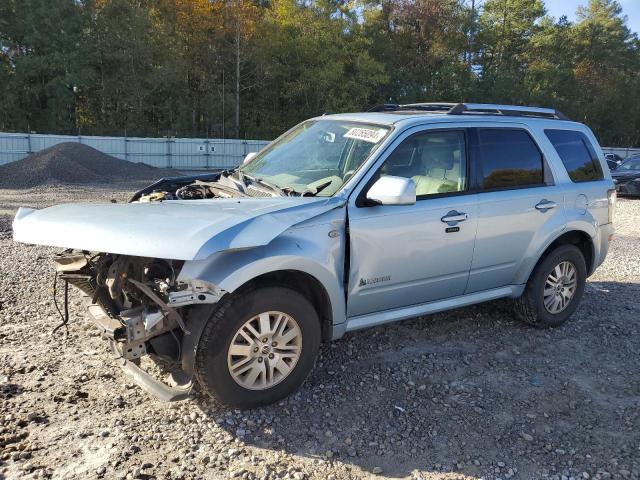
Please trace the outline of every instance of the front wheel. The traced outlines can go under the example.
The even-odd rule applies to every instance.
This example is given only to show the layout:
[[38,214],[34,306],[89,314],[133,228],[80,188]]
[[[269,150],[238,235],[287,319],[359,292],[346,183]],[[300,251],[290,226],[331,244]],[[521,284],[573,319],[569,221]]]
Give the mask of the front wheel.
[[542,260],[534,270],[522,296],[514,301],[516,315],[528,324],[541,328],[556,327],[565,322],[577,308],[583,294],[586,277],[586,264],[582,253],[575,245],[562,245],[554,250]]
[[219,403],[227,406],[241,408],[252,408],[276,402],[296,390],[303,382],[312,368],[320,345],[321,333],[319,318],[311,303],[301,294],[283,287],[269,287],[250,291],[242,295],[234,295],[222,300],[205,327],[198,345],[196,357],[196,376],[203,388]]

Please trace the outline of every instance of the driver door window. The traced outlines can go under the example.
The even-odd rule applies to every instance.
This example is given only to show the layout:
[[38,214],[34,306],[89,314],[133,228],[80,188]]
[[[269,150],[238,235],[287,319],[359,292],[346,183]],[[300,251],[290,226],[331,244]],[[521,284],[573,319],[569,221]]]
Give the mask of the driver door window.
[[463,131],[444,130],[418,134],[406,139],[386,160],[380,171],[380,175],[390,175],[411,178],[416,185],[416,193],[418,198],[464,191],[466,187],[466,179],[467,161],[465,135]]

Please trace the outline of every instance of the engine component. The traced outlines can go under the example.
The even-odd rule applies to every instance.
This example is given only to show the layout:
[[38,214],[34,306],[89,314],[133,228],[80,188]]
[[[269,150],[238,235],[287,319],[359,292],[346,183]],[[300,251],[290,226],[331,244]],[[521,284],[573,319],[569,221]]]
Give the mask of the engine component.
[[145,343],[152,338],[176,328],[176,323],[167,318],[163,312],[155,310],[147,310],[142,307],[137,307],[120,313],[121,320],[124,324],[126,331],[126,340],[117,344],[119,350],[123,357],[130,360],[138,358],[146,353],[146,348]]
[[168,295],[171,306],[176,307],[193,304],[217,303],[225,293],[222,289],[201,280],[192,280],[187,283],[180,283],[177,287],[175,291],[171,291]]
[[[198,280],[177,283],[177,275],[184,262],[178,261],[104,253],[94,254],[69,250],[56,257],[56,268],[60,271],[59,278],[77,287],[91,299],[90,312],[102,334],[111,340],[119,356],[127,361],[136,360],[148,353],[159,354],[172,361],[180,358],[182,337],[190,334],[178,308],[198,304],[209,304],[218,302],[225,292],[214,285]],[[151,340],[166,335],[164,341],[157,340],[155,347]],[[166,344],[173,344],[169,349]]]
[[109,266],[105,283],[109,291],[111,298],[115,300],[120,298],[123,292],[124,284],[124,279],[142,279],[143,277],[145,264],[150,261],[144,257],[117,256],[111,265]]
[[134,285],[155,303],[156,303],[165,314],[169,320],[174,321],[183,331],[186,335],[190,333],[186,328],[186,326],[182,318],[178,312],[168,305],[153,292],[150,287],[138,281],[129,278],[128,281]]
[[138,201],[143,203],[163,201],[164,200],[172,200],[176,198],[168,192],[164,191],[154,191],[152,192],[141,196]]
[[144,327],[146,331],[150,331],[154,329],[165,317],[163,313],[159,311],[149,312],[151,311],[146,311],[142,313]]
[[191,184],[186,185],[178,189],[175,194],[178,199],[195,199],[218,198],[227,198],[246,197],[248,196],[241,185],[225,177],[221,177],[218,181],[214,182],[197,181]]
[[281,195],[283,191],[276,191],[261,181],[248,181],[242,174],[232,175],[233,171],[227,171],[210,175],[189,176],[162,180],[136,193],[129,202],[160,202],[168,200],[197,200],[217,198],[271,197]]
[[108,316],[115,319],[119,312],[119,307],[112,299],[106,289],[98,288],[100,283],[99,276],[100,266],[104,260],[101,256],[95,257],[91,257],[85,252],[76,252],[68,250],[54,256],[54,260],[56,267],[60,279],[77,288],[87,296],[92,299],[92,303],[100,305]]

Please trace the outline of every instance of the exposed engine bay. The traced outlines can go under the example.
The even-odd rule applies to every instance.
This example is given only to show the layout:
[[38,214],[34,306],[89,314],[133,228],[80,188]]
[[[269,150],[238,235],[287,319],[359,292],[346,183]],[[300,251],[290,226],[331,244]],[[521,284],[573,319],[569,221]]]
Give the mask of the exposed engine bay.
[[226,170],[218,173],[163,179],[136,193],[130,201],[149,202],[168,200],[190,200],[218,198],[276,197],[289,195],[294,192],[281,189],[274,185],[244,175],[237,169],[232,171]]
[[182,337],[190,333],[185,320],[185,306],[216,303],[224,293],[214,286],[201,281],[179,282],[177,276],[184,262],[178,261],[102,253],[94,254],[84,251],[67,250],[55,257],[57,277],[78,289],[85,294],[89,303],[89,310],[95,322],[105,336],[110,339],[119,356],[127,360],[136,360],[148,353],[155,354],[167,361],[179,362]]
[[[129,202],[157,202],[167,200],[195,200],[219,198],[254,198],[300,196],[314,196],[323,191],[327,193],[335,192],[353,173],[353,169],[342,177],[337,175],[333,172],[322,169],[306,172],[302,181],[303,176],[288,175],[289,182],[295,179],[301,183],[285,187],[280,187],[263,179],[244,173],[241,168],[214,173],[161,179],[153,184],[135,193]],[[306,182],[312,179],[310,183]]]

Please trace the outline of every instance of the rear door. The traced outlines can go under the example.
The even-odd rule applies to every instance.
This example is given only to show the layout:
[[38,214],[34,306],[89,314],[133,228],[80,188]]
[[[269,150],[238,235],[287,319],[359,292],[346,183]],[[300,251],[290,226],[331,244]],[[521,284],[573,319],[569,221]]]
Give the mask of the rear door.
[[609,206],[606,200],[607,190],[611,189],[611,181],[605,177],[605,172],[592,142],[584,132],[577,130],[547,128],[543,132],[552,145],[563,165],[568,179],[563,185],[566,199],[567,219],[579,218],[588,214],[590,221],[602,226],[609,222]]
[[495,126],[469,129],[473,187],[478,195],[478,223],[474,254],[466,294],[513,284],[519,273],[531,266],[530,259],[544,241],[552,235],[557,235],[565,226],[563,190],[555,186],[552,172],[539,146],[526,126],[519,124],[495,124]]

